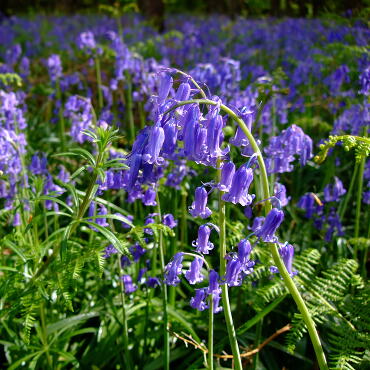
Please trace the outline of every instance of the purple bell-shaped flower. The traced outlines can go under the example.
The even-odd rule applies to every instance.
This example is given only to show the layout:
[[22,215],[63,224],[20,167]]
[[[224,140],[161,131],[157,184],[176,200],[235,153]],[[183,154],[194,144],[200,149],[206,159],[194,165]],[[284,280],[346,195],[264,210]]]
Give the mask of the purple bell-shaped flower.
[[243,207],[251,204],[255,196],[248,194],[249,187],[253,180],[253,170],[245,166],[241,166],[235,173],[233,177],[232,184],[229,192],[223,195],[222,198],[224,201],[231,202],[234,204],[240,203]]
[[196,241],[193,241],[192,246],[196,247],[196,251],[199,253],[205,254],[209,254],[209,251],[213,249],[214,247],[213,243],[209,242],[209,238],[211,231],[211,229],[206,225],[201,225],[198,230],[198,237]]
[[186,279],[188,280],[190,284],[195,284],[199,282],[203,281],[205,275],[201,274],[201,269],[202,267],[204,262],[202,258],[200,257],[195,257],[191,264],[190,268],[185,274]]
[[191,307],[200,311],[204,311],[208,306],[206,302],[207,294],[206,288],[202,288],[200,289],[196,289],[195,292],[195,297],[191,298],[190,303],[190,305]]
[[152,188],[148,188],[145,193],[143,199],[143,204],[146,206],[155,206],[157,205],[156,198],[156,191]]
[[168,285],[177,286],[180,282],[180,280],[178,276],[181,275],[182,271],[182,265],[183,253],[179,252],[177,253],[176,253],[171,262],[166,265],[165,269],[165,273],[164,282]]
[[133,283],[132,279],[130,275],[123,275],[121,278],[124,284],[124,289],[126,294],[132,293],[137,290],[137,286],[134,284]]
[[197,187],[195,191],[195,200],[192,204],[192,205],[189,209],[190,214],[194,217],[200,217],[204,219],[208,217],[212,214],[212,212],[207,206],[208,195],[206,189],[203,187]]
[[233,162],[228,162],[223,165],[221,173],[221,179],[219,184],[218,185],[218,189],[224,192],[228,192],[230,190],[234,174],[235,174],[235,166]]
[[162,148],[165,138],[165,136],[163,128],[159,126],[153,126],[143,155],[143,162],[146,163],[152,164],[157,163],[157,162],[159,158],[159,154]]
[[255,233],[255,235],[259,237],[265,242],[275,242],[277,238],[274,234],[282,222],[284,218],[284,214],[283,211],[276,209],[278,208],[273,208],[268,214],[266,217],[264,222],[261,228],[258,229]]

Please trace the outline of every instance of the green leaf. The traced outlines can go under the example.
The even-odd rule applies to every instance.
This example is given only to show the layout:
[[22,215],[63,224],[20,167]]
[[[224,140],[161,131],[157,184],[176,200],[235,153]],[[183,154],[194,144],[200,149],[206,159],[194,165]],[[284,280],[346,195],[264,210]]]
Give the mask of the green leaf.
[[93,219],[98,219],[103,218],[114,219],[125,223],[132,227],[134,226],[130,220],[124,216],[120,215],[112,214],[108,214],[106,215],[100,215],[90,216],[83,219],[80,221],[87,221]]
[[44,195],[33,199],[32,200],[34,201],[49,200],[57,203],[61,205],[67,209],[72,215],[73,213],[73,209],[66,204],[66,203],[61,200],[57,198],[55,198],[51,196]]
[[49,335],[59,331],[60,330],[75,326],[93,317],[97,317],[101,314],[98,312],[93,312],[95,311],[87,313],[81,314],[80,314],[69,317],[47,325],[46,332],[47,330],[47,335]]
[[106,228],[101,226],[96,223],[88,221],[81,221],[97,229],[121,254],[127,255],[125,256],[130,256],[129,250],[124,246],[114,234],[114,233]]
[[70,177],[71,180],[75,179],[78,176],[88,168],[88,166],[83,166],[81,167],[74,172]]

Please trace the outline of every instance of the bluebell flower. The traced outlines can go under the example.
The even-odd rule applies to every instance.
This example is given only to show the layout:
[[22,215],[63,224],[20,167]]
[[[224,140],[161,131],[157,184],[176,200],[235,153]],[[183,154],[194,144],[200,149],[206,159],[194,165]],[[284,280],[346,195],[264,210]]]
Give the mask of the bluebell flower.
[[250,256],[252,249],[252,247],[248,239],[244,239],[239,242],[238,246],[238,250],[237,257],[241,264],[241,269],[245,274],[249,274],[253,271],[253,267],[255,264],[255,262],[250,260]]
[[302,209],[306,211],[305,216],[305,217],[309,219],[313,217],[314,214],[319,212],[323,207],[318,204],[317,203],[313,194],[314,193],[307,193],[302,196],[297,204],[297,207]]
[[182,265],[183,253],[179,252],[177,253],[176,253],[171,262],[168,263],[165,268],[164,282],[168,285],[177,286],[180,282],[179,275],[183,274],[182,273]]
[[277,238],[276,239],[275,233],[278,228],[282,222],[284,218],[284,214],[283,211],[276,209],[278,208],[273,208],[268,214],[265,219],[263,224],[262,227],[255,232],[255,235],[259,237],[265,242],[275,242]]
[[226,266],[226,270],[225,277],[224,279],[226,284],[228,284],[228,286],[240,286],[242,282],[241,269],[241,264],[239,260],[231,258],[228,262]]
[[274,187],[274,195],[279,201],[279,205],[283,207],[287,205],[289,203],[290,197],[287,197],[286,194],[286,187],[282,184],[278,182],[275,182]]
[[160,152],[165,139],[165,136],[163,128],[159,126],[153,126],[150,133],[146,147],[143,153],[143,162],[146,163],[152,164],[156,163],[160,160],[159,155]]
[[160,280],[158,278],[154,277],[148,277],[146,281],[146,284],[151,288],[155,288],[155,287],[160,285]]
[[95,49],[96,48],[96,44],[95,40],[94,35],[91,31],[85,31],[87,32],[83,32],[78,36],[77,43],[78,47],[81,49],[87,50],[90,51]]
[[346,193],[346,189],[343,187],[343,183],[342,182],[338,177],[334,177],[334,183],[333,185],[329,184],[325,186],[324,191],[324,198],[326,202],[336,202],[340,200],[340,197]]
[[233,162],[228,162],[223,165],[221,173],[221,179],[219,184],[218,185],[218,189],[224,192],[228,192],[230,190],[234,174],[235,174],[235,166]]
[[133,260],[134,262],[138,262],[141,257],[148,251],[144,248],[138,243],[137,243],[135,244],[129,248],[130,253],[132,254]]
[[207,130],[207,142],[208,152],[211,158],[216,158],[225,155],[229,150],[229,148],[225,148],[223,151],[220,147],[222,143],[223,139],[223,131],[222,131],[224,124],[223,120],[221,115],[216,115],[209,120]]
[[177,220],[175,220],[173,215],[171,214],[166,214],[164,215],[163,216],[163,223],[166,227],[167,226],[172,229],[177,226]]
[[176,148],[178,132],[177,126],[175,121],[171,119],[163,126],[164,135],[165,137],[162,148],[163,153],[169,155],[173,154]]
[[59,55],[57,54],[53,54],[48,58],[47,62],[47,66],[49,74],[51,81],[55,82],[58,79],[62,76],[62,63]]
[[[292,270],[292,265],[294,254],[294,247],[290,244],[286,243],[282,245],[282,244],[278,243],[280,244],[279,250],[278,248],[279,253],[283,260],[285,266],[288,272],[291,277],[295,276],[298,272]],[[275,266],[271,266],[269,270],[273,273],[278,273],[279,271],[277,267]]]
[[195,191],[195,200],[192,204],[192,205],[189,209],[190,214],[194,217],[200,217],[204,219],[208,217],[212,214],[212,212],[207,206],[208,195],[206,189],[203,187],[197,187]]
[[190,284],[195,284],[199,282],[203,281],[205,275],[201,274],[201,269],[202,267],[204,262],[202,258],[200,257],[195,257],[191,264],[190,268],[185,274],[186,279],[188,280]]
[[248,219],[252,218],[253,215],[252,208],[251,206],[246,206],[244,209],[244,214]]
[[31,163],[29,167],[30,171],[35,175],[46,175],[48,174],[47,165],[47,159],[45,154],[41,153],[39,154],[34,154],[31,159]]
[[209,277],[209,285],[207,291],[208,294],[212,296],[213,302],[213,313],[217,313],[221,311],[222,311],[222,307],[218,306],[221,298],[220,296],[222,291],[219,285],[219,281],[220,279],[218,273],[214,270],[210,270]]
[[220,278],[218,273],[215,270],[211,269],[209,273],[209,285],[207,291],[209,294],[217,292],[221,292],[221,289],[219,285]]
[[248,195],[249,187],[253,180],[253,170],[243,165],[236,171],[234,175],[232,180],[232,184],[229,193],[223,194],[222,198],[224,201],[231,202],[234,204],[238,203],[244,206],[250,205],[254,199],[254,195]]
[[211,232],[211,229],[205,224],[206,225],[201,225],[198,230],[198,238],[194,241],[192,242],[192,246],[196,248],[197,253],[208,254],[210,253],[208,252],[214,248],[214,244],[209,241],[209,237]]
[[142,154],[134,154],[131,158],[130,156],[129,164],[130,168],[128,172],[128,176],[127,180],[126,185],[127,190],[132,190],[138,177],[140,168],[142,163]]
[[191,298],[190,303],[190,305],[191,307],[200,311],[204,311],[208,306],[206,302],[207,296],[208,296],[207,293],[206,288],[202,288],[200,289],[196,289],[195,292],[195,297]]
[[117,254],[118,252],[116,248],[111,244],[109,245],[105,248],[103,258],[108,258],[113,254]]
[[13,219],[13,227],[21,226],[22,223],[20,213],[18,212],[16,212]]
[[159,105],[163,103],[167,97],[169,93],[173,83],[173,79],[170,74],[166,73],[161,73],[159,79],[160,83],[158,91],[158,103]]
[[145,206],[155,206],[157,205],[156,198],[156,191],[152,188],[148,188],[145,193],[142,201]]
[[325,235],[325,241],[330,242],[334,233],[335,231],[339,237],[344,235],[344,231],[343,231],[341,222],[338,214],[335,208],[333,207],[332,207],[326,219],[327,225],[328,223],[328,228]]
[[145,273],[146,273],[148,269],[145,267],[143,268],[141,268],[138,273],[137,282],[139,283],[143,282]]
[[121,277],[122,282],[123,280],[124,285],[124,289],[126,294],[129,294],[134,292],[137,290],[137,286],[133,283],[132,277],[130,275],[126,274]]
[[174,98],[175,101],[183,101],[188,99],[190,95],[191,88],[189,84],[190,83],[184,82],[182,83],[181,83],[176,91]]

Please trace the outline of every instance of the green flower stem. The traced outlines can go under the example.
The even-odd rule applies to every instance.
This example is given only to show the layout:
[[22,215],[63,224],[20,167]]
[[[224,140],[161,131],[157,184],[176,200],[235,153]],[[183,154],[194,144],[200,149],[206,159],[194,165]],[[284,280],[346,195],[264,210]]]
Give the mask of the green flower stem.
[[[357,194],[356,205],[355,222],[355,226],[354,237],[357,238],[359,237],[360,226],[361,208],[362,197],[363,187],[363,179],[365,164],[365,156],[363,156],[360,163],[359,164],[358,181]],[[358,249],[358,243],[355,243],[354,252],[354,258],[357,259]]]
[[185,248],[187,244],[187,193],[185,189],[182,189],[181,196],[181,232],[180,236],[181,244],[182,248]]
[[134,142],[135,138],[135,134],[134,117],[133,113],[132,94],[132,85],[131,78],[128,72],[125,73],[125,74],[127,85],[127,86],[126,107],[127,117],[129,125],[130,135],[131,142]]
[[[163,367],[165,370],[169,370],[170,366],[170,355],[169,340],[168,319],[167,296],[168,296],[167,291],[167,286],[164,282],[162,285],[162,292],[163,314],[163,336],[164,342],[163,363]],[[158,233],[159,240],[158,241],[159,250],[161,267],[161,273],[163,277],[165,270],[164,246],[163,244],[163,234],[162,230],[159,230]],[[159,222],[162,220],[161,210],[158,191],[156,195],[157,206],[157,210]]]
[[100,113],[103,107],[103,98],[101,86],[102,86],[101,71],[100,65],[100,61],[99,56],[96,56],[95,59],[96,74],[97,82],[98,101],[98,106],[100,111]]
[[[263,318],[257,323],[256,330],[256,335],[254,345],[255,348],[258,348],[259,344],[260,344],[262,332],[263,322]],[[253,359],[253,370],[257,369],[257,368],[259,361],[259,352],[257,352]]]
[[213,294],[211,294],[209,298],[209,312],[208,333],[208,369],[213,370],[214,366],[213,359],[213,327],[214,322],[213,303]]
[[[175,242],[171,243],[170,242],[169,254],[170,256],[174,256],[177,252],[179,243],[181,242],[179,238],[179,231],[177,226],[175,229],[175,238],[176,238]],[[174,307],[175,306],[176,292],[176,288],[175,286],[171,286],[170,288],[169,286],[169,301],[170,305]],[[177,211],[178,203],[178,195],[179,191],[176,189],[174,189],[174,203],[176,208],[175,208]],[[177,215],[175,211],[174,214],[177,219]]]
[[[232,316],[228,292],[228,288],[227,284],[221,285],[222,293],[222,301],[224,313],[230,344],[232,351],[235,369],[239,370],[243,369],[242,368],[241,358]],[[226,206],[225,201],[222,200],[223,191],[219,191],[219,230],[220,228],[219,237],[219,257],[220,261],[219,272],[220,276],[224,276],[226,271],[226,261],[225,257],[226,253],[226,220],[225,216]],[[220,159],[218,159],[217,163],[218,171],[217,169],[219,181],[221,178],[221,171],[220,167],[221,163]]]
[[58,99],[60,103],[60,107],[58,111],[59,117],[59,133],[61,145],[61,149],[64,153],[66,147],[65,132],[65,127],[63,111],[62,96],[59,79],[57,79],[56,84],[56,91],[57,99]]
[[346,196],[343,202],[340,206],[339,213],[340,221],[342,221],[346,211],[348,204],[349,200],[350,200],[353,189],[355,183],[356,177],[357,179],[357,174],[359,167],[358,163],[356,162],[351,179],[351,180],[348,191],[347,190]]
[[[270,243],[270,249],[275,265],[277,266],[286,286],[293,298],[303,318],[308,330],[314,349],[320,369],[323,370],[328,368],[324,352],[313,320],[306,306],[304,301],[297,288],[293,280],[289,274],[279,254],[278,249],[276,244]],[[262,154],[253,136],[244,122],[236,113],[226,106],[221,103],[220,108],[222,110],[238,124],[246,136],[253,150],[257,157],[260,173],[259,179],[260,181],[260,186],[263,192],[262,199],[267,199],[270,197],[268,177]],[[196,99],[180,102],[167,111],[168,112],[175,109],[180,106],[195,103],[202,104],[217,105],[217,103],[211,100],[205,99]],[[265,201],[265,214],[267,215],[272,208],[270,201]],[[220,211],[220,226],[222,223],[222,218],[225,214]],[[220,245],[221,243],[221,229],[220,231]]]
[[53,366],[52,357],[50,356],[49,345],[47,339],[46,321],[45,316],[45,311],[44,304],[42,301],[40,304],[40,314],[41,326],[41,330],[42,338],[41,338],[45,351],[49,368],[53,370]]
[[127,316],[125,302],[125,297],[124,284],[121,278],[122,274],[123,276],[123,271],[121,265],[121,260],[120,255],[117,255],[118,259],[119,278],[120,282],[120,294],[122,310],[122,314],[123,334],[123,342],[125,359],[126,365],[128,370],[130,370],[133,368],[129,349],[128,329]]

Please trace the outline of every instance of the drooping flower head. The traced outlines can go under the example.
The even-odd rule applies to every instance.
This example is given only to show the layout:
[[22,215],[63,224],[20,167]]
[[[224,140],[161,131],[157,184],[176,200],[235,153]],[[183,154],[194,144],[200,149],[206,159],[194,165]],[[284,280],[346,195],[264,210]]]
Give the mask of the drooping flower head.
[[179,277],[182,273],[182,265],[183,253],[179,252],[177,253],[176,253],[171,262],[167,264],[165,268],[165,272],[164,281],[167,285],[177,286],[180,282],[180,278]]
[[282,222],[284,218],[284,214],[283,211],[276,209],[278,208],[273,208],[268,214],[265,219],[263,224],[262,227],[255,232],[255,235],[259,237],[265,242],[274,242],[276,239],[275,233],[278,228]]
[[209,242],[209,238],[211,231],[211,230],[209,226],[205,224],[206,225],[201,225],[198,230],[198,237],[195,242],[193,240],[192,246],[196,247],[196,251],[199,253],[205,254],[209,254],[209,251],[213,249],[214,247],[213,243]]
[[239,203],[243,206],[247,206],[251,204],[255,196],[248,193],[249,187],[253,180],[253,170],[243,165],[236,171],[233,177],[231,186],[230,191],[222,196],[222,200],[235,204]]
[[343,184],[341,180],[337,177],[334,178],[334,183],[333,185],[329,184],[325,186],[324,191],[324,198],[326,202],[332,202],[339,201],[341,196],[345,194],[346,190],[343,186]]
[[223,165],[223,167],[221,173],[221,179],[219,184],[218,185],[219,190],[226,192],[230,190],[234,174],[235,174],[235,166],[233,162],[228,162]]
[[207,296],[208,296],[207,292],[207,288],[203,288],[199,289],[196,289],[195,292],[195,297],[191,298],[190,303],[190,305],[191,307],[200,311],[204,311],[208,306],[206,302]]
[[212,212],[207,206],[208,194],[205,188],[203,187],[197,187],[195,191],[195,199],[192,205],[189,209],[190,214],[194,217],[200,217],[204,219],[208,217],[212,214]]
[[130,275],[126,274],[121,277],[122,282],[123,280],[124,285],[124,289],[126,294],[129,294],[134,292],[137,290],[137,286],[133,283],[132,277]]
[[200,282],[204,280],[204,276],[205,275],[201,274],[201,269],[204,263],[203,258],[199,257],[195,257],[191,264],[190,268],[185,274],[186,279],[188,280],[190,284],[195,284]]

